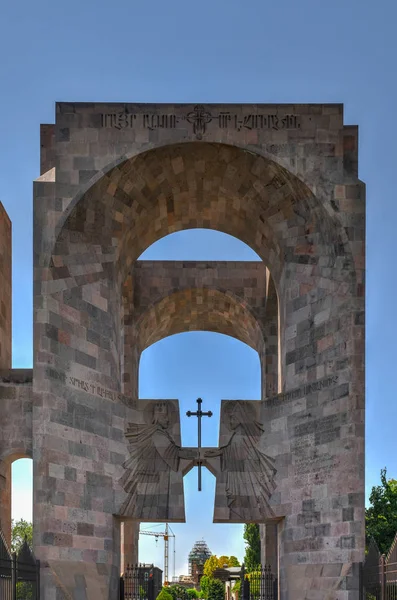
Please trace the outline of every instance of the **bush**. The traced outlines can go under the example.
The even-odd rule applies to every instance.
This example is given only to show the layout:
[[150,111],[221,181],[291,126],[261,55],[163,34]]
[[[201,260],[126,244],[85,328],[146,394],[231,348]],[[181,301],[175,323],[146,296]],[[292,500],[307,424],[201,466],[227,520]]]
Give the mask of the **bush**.
[[208,600],[224,600],[225,594],[225,588],[223,582],[218,579],[209,579],[208,590]]
[[173,600],[177,600],[178,596],[178,586],[174,585],[168,586],[170,587],[165,588],[166,592],[167,592],[172,596]]
[[232,589],[232,592],[236,592],[240,593],[241,587],[241,579],[238,579],[235,583]]
[[205,575],[204,574],[201,578],[200,582],[201,598],[207,599],[208,598],[209,584],[209,577]]
[[190,600],[194,600],[199,598],[199,594],[198,591],[194,588],[190,588],[186,590],[187,595],[189,599]]
[[172,595],[168,590],[167,588],[163,588],[158,595],[156,599],[157,600],[173,600],[173,596]]

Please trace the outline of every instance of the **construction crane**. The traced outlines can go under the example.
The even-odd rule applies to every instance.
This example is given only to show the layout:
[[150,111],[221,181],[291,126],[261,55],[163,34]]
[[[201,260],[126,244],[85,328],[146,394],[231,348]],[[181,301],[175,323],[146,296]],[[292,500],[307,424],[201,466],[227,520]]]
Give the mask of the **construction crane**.
[[156,537],[156,543],[161,536],[164,540],[164,585],[167,586],[169,585],[169,538],[172,537],[174,538],[174,546],[173,555],[174,553],[173,567],[174,577],[175,575],[175,534],[169,526],[167,522],[165,525],[165,531],[159,532],[160,531],[140,530],[140,534]]

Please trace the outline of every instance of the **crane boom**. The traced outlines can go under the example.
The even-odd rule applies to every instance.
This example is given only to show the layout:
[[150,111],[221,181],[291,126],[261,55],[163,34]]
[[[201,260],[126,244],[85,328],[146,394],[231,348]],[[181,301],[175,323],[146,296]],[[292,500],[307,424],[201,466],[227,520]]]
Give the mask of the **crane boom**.
[[174,571],[175,569],[175,535],[170,529],[167,522],[165,525],[165,531],[163,532],[144,530],[140,530],[140,534],[156,537],[156,538],[161,537],[164,539],[164,585],[167,586],[169,585],[169,538],[172,537],[174,538]]

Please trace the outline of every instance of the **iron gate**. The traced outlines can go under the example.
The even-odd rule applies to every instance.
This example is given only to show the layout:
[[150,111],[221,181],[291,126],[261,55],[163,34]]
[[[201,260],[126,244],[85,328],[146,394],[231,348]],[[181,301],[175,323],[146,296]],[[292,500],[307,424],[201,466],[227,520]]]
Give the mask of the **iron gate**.
[[371,541],[366,558],[361,568],[361,576],[360,589],[361,595],[360,600],[397,600],[397,534],[387,556],[381,555],[377,546],[374,540]]
[[138,565],[128,565],[125,571],[120,578],[120,600],[155,600],[162,587],[162,574],[161,570],[151,565],[136,564]]
[[242,600],[277,600],[278,596],[278,581],[276,576],[272,572],[270,565],[259,566],[257,570],[249,573],[245,572],[244,564],[242,565],[241,576],[241,594]]
[[26,539],[23,544],[18,553],[11,553],[9,550],[3,534],[0,529],[0,600],[39,600],[40,596],[40,566],[39,561],[36,561]]

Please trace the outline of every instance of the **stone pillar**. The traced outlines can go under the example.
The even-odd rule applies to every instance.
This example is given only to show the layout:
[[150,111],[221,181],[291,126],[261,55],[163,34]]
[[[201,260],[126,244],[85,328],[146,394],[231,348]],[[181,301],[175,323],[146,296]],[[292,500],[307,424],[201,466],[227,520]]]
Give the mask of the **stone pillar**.
[[279,371],[279,316],[278,299],[273,280],[269,272],[267,272],[268,281],[266,303],[266,310],[263,325],[265,340],[265,355],[263,358],[264,363],[262,367],[263,378],[262,385],[262,392],[264,398],[271,397],[278,393],[279,381],[280,374]]
[[11,269],[12,263],[11,221],[1,202],[0,203],[0,369],[11,369],[11,327],[12,305],[11,301],[12,295]]
[[269,523],[260,526],[261,548],[261,561],[262,565],[270,565],[272,572],[275,576],[278,576],[278,527],[277,523]]
[[9,548],[11,545],[11,461],[0,461],[0,528],[3,533]]
[[138,564],[138,553],[139,531],[139,522],[128,520],[121,522],[121,555],[120,570],[122,574],[128,565],[134,564]]
[[[1,202],[0,203],[0,370],[11,370],[12,356],[11,348],[12,306],[11,260],[12,255],[11,222]],[[11,542],[11,462],[0,461],[0,527],[9,546]],[[1,402],[4,397],[0,394],[0,411],[2,407]]]

